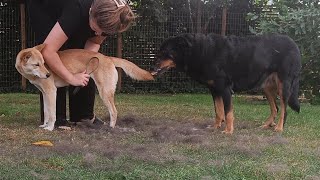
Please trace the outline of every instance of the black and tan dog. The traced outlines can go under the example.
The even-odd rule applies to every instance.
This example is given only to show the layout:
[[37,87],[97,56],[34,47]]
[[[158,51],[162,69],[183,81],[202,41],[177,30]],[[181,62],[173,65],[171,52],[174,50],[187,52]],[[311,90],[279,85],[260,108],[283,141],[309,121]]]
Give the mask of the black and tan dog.
[[[240,37],[231,36],[227,37],[212,34],[208,35],[200,34],[185,34],[170,38],[163,42],[158,53],[157,62],[153,75],[161,74],[162,72],[175,67],[179,71],[185,72],[194,79],[207,85],[213,97],[215,106],[216,118],[215,116],[214,128],[220,128],[223,120],[226,119],[226,126],[223,132],[229,134],[233,133],[234,128],[233,123],[234,119],[233,108],[231,97],[232,91],[239,92],[259,88],[263,88],[270,105],[271,113],[263,127],[266,128],[275,126],[275,131],[283,131],[283,127],[286,117],[286,108],[288,104],[294,111],[300,112],[300,105],[298,100],[299,82],[299,77],[301,66],[301,56],[298,48],[294,41],[287,36],[275,34],[271,35]],[[274,121],[278,109],[276,103],[277,96],[280,96],[280,116],[277,125]]]

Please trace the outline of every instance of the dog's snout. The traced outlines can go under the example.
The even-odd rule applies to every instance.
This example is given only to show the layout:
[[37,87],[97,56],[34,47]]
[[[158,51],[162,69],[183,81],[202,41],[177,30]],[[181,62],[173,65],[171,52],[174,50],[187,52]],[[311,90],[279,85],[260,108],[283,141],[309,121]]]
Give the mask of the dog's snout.
[[158,62],[150,69],[152,69],[151,72],[152,75],[154,76],[158,74],[158,72],[162,69],[159,68],[160,64]]
[[152,71],[150,72],[152,76],[154,76],[158,75],[158,72],[156,71]]
[[49,73],[47,73],[46,76],[48,78],[52,75]]

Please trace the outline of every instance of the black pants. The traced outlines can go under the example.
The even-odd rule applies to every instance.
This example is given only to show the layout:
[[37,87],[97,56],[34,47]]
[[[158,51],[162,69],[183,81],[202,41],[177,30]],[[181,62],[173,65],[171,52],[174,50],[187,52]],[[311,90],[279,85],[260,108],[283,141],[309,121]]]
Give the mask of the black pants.
[[[58,88],[57,92],[56,111],[56,115],[57,119],[56,124],[63,124],[67,118],[66,107],[66,96],[67,88],[69,91],[69,103],[70,117],[70,121],[76,122],[82,119],[92,118],[94,115],[94,106],[96,87],[94,81],[91,79],[86,87],[82,87],[76,94],[73,94],[74,87],[73,86]],[[32,28],[35,33],[36,44],[42,44],[53,27],[56,23],[58,17],[50,16],[47,12],[46,1],[34,0],[27,0],[27,6]],[[44,121],[43,100],[42,93],[40,96],[41,121]],[[84,48],[84,44],[78,45],[74,47],[68,46],[68,40],[64,46],[64,49],[77,48]]]
[[[75,95],[73,92],[76,87],[72,86],[59,88],[57,89],[56,112],[56,117],[57,119],[56,124],[60,124],[58,125],[64,124],[64,122],[67,118],[66,109],[66,93],[68,88],[69,95],[69,99],[70,121],[74,122],[78,122],[82,119],[89,119],[93,118],[94,114],[94,103],[95,99],[96,87],[94,81],[90,78],[88,85],[85,87],[80,88],[80,89]],[[41,121],[43,122],[44,118],[43,99],[41,92],[40,95]]]

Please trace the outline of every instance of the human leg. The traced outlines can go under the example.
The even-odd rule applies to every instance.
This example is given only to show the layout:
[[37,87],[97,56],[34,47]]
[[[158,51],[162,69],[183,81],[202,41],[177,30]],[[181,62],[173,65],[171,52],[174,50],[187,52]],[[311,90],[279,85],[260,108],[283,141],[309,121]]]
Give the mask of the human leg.
[[92,119],[94,116],[94,106],[96,90],[96,86],[93,80],[91,79],[90,78],[88,85],[84,87],[81,88],[78,92],[74,94],[73,92],[76,87],[72,86],[69,87],[69,100],[70,120],[72,122],[78,122],[84,119]]

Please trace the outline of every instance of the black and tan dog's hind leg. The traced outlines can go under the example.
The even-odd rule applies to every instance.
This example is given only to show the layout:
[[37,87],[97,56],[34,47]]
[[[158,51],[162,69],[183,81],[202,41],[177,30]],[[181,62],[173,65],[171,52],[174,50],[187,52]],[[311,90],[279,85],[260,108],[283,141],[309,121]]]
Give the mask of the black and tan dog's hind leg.
[[[269,117],[265,123],[264,122],[263,128],[275,127],[274,128],[274,130],[278,132],[282,132],[284,128],[284,126],[287,116],[287,105],[289,105],[294,111],[298,112],[300,111],[300,107],[298,99],[298,91],[299,81],[297,77],[293,75],[293,79],[289,79],[283,80],[280,79],[278,73],[272,73],[266,80],[264,84],[264,88],[265,94],[269,102],[270,106],[271,113]],[[276,102],[277,95],[279,95],[280,107],[279,119],[277,125],[274,121],[276,117],[278,109]]]
[[263,87],[264,92],[267,99],[269,103],[270,107],[270,115],[262,126],[263,129],[265,129],[276,126],[276,123],[274,122],[277,115],[278,109],[276,102],[277,97],[278,93],[278,87],[279,81],[278,77],[276,73],[272,73],[265,81]]
[[[284,123],[286,118],[287,110],[287,106],[288,98],[283,96],[284,88],[283,89],[283,84],[279,78],[277,73],[273,73],[265,80],[263,89],[264,89],[265,94],[270,106],[270,115],[266,121],[263,125],[262,128],[266,129],[271,127],[275,127],[274,128],[275,131],[279,132],[283,131]],[[277,97],[279,94],[280,102],[280,112],[279,119],[277,124],[275,123],[275,119],[277,115],[278,109],[276,102]]]
[[275,126],[274,130],[278,132],[282,132],[283,130],[283,129],[287,114],[287,108],[286,110],[287,106],[288,98],[284,96],[283,89],[284,89],[283,84],[283,83],[279,81],[278,86],[278,91],[280,99],[280,115],[279,120],[276,126]]
[[282,132],[283,131],[287,116],[287,107],[288,105],[295,111],[299,113],[300,111],[300,105],[298,97],[299,85],[299,75],[300,74],[296,73],[300,71],[296,71],[292,71],[288,73],[295,73],[295,74],[288,76],[284,76],[283,80],[279,78],[279,74],[277,73],[273,73],[272,75],[274,78],[274,82],[277,88],[276,87],[278,96],[279,94],[280,102],[280,114],[278,122],[274,128],[274,130],[278,132]]

